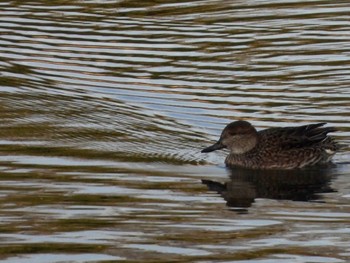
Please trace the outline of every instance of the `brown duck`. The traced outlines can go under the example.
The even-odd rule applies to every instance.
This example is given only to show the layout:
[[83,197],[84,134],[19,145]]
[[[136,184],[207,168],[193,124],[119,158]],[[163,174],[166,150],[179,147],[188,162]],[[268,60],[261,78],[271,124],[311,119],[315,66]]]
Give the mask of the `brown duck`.
[[338,144],[330,137],[326,134],[337,130],[333,127],[322,127],[327,123],[321,123],[292,127],[285,127],[271,128],[258,131],[247,121],[236,121],[227,125],[222,132],[220,139],[213,145],[202,150],[203,153],[210,152],[223,148],[227,148],[230,152],[225,161],[227,166],[237,166],[256,169],[288,169],[299,168],[328,163],[339,148]]

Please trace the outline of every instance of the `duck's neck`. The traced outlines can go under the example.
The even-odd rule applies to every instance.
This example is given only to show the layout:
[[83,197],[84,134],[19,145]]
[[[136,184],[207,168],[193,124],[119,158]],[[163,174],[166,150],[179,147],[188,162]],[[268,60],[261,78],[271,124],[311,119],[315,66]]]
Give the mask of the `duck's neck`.
[[254,133],[255,134],[244,135],[240,140],[236,140],[235,144],[230,147],[230,153],[233,154],[237,155],[244,154],[254,149],[256,146],[258,142],[258,135]]

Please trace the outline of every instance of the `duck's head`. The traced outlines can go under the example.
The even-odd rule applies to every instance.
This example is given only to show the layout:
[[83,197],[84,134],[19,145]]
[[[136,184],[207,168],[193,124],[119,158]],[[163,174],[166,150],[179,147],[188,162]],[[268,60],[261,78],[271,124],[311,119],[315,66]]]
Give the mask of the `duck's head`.
[[258,139],[258,135],[256,130],[249,122],[245,121],[236,121],[227,125],[222,132],[219,140],[213,145],[206,148],[201,151],[203,153],[211,152],[217,150],[225,148],[229,149],[231,153],[236,154],[242,154],[252,149],[256,146]]

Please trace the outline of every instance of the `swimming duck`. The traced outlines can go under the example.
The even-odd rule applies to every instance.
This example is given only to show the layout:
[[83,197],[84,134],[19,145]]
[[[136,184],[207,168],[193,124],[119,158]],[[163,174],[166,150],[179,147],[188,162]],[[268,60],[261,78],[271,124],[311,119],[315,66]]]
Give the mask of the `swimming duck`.
[[219,140],[214,144],[202,150],[202,153],[210,152],[224,148],[227,148],[230,152],[225,161],[226,166],[236,166],[257,169],[291,169],[328,163],[339,148],[338,144],[327,134],[337,130],[333,127],[322,127],[327,123],[319,123],[293,127],[285,127],[269,128],[258,132],[249,122],[240,120],[228,124],[223,130]]

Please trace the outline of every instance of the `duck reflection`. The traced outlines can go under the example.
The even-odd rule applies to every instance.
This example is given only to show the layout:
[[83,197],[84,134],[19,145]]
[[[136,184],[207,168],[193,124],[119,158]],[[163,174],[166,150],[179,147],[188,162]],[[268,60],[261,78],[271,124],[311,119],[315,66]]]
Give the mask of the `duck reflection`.
[[280,200],[307,201],[314,201],[321,198],[320,193],[324,193],[335,192],[330,186],[330,181],[334,174],[331,167],[314,168],[295,170],[255,170],[238,168],[230,169],[230,180],[224,183],[208,180],[202,180],[203,184],[207,185],[209,190],[218,192],[226,201],[228,207],[243,208],[250,207],[256,198],[266,198]]

